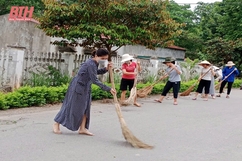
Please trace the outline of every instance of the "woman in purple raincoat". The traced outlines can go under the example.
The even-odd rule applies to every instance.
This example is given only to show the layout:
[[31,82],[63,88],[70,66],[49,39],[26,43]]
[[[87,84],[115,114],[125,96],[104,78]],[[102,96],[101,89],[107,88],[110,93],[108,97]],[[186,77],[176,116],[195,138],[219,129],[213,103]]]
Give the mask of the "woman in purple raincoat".
[[70,130],[74,131],[78,131],[79,134],[93,135],[89,130],[90,117],[91,97],[91,86],[93,83],[99,86],[103,90],[108,91],[114,94],[116,93],[115,89],[110,88],[99,81],[96,74],[103,74],[107,72],[111,64],[104,68],[98,70],[98,65],[99,63],[107,61],[109,53],[106,49],[99,49],[93,53],[92,58],[88,59],[86,62],[82,63],[78,72],[76,76],[72,80],[69,86],[64,100],[61,108],[54,120],[55,122],[53,128],[54,133],[59,134],[61,133],[60,128],[60,124]]

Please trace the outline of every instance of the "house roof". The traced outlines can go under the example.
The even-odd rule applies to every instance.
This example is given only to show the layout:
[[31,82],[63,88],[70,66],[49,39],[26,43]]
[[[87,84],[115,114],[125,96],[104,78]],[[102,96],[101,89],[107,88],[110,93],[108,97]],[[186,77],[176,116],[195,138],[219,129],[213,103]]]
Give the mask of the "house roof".
[[167,48],[178,50],[181,50],[186,51],[186,49],[178,46],[173,45],[168,47]]

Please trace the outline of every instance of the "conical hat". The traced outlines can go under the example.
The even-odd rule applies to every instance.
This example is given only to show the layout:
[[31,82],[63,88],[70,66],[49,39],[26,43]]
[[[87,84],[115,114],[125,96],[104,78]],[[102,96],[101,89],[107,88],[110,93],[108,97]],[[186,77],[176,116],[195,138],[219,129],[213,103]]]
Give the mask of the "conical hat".
[[197,65],[203,65],[204,64],[211,65],[211,63],[206,60],[205,60],[201,62]]
[[232,61],[228,61],[228,63],[224,66],[234,66],[235,65]]

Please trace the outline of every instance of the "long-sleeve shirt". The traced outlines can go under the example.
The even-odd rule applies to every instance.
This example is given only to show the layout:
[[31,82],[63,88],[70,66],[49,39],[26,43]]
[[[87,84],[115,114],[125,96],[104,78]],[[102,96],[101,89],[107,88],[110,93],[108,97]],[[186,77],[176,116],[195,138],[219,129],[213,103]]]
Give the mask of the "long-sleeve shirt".
[[[237,67],[235,67],[234,66],[230,68],[228,67],[223,68],[223,72],[221,73],[223,73],[223,77],[222,80],[229,82],[234,82],[235,78],[235,76],[239,75],[239,71],[236,69],[237,70],[233,70]],[[232,71],[233,72],[229,77],[225,79],[225,77],[229,75]]]

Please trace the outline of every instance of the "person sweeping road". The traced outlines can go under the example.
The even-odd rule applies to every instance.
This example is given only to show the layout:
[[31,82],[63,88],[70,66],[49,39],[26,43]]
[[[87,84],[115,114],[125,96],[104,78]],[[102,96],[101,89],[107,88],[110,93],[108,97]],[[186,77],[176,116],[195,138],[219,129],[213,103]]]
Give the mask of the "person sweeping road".
[[227,94],[226,98],[229,98],[230,92],[231,94],[231,89],[236,76],[240,74],[239,73],[238,69],[234,66],[235,64],[231,61],[229,61],[225,66],[227,67],[223,68],[223,72],[222,70],[223,75],[222,82],[220,86],[219,93],[217,96],[217,97],[221,97],[221,95],[226,84],[228,84],[227,90]]
[[[215,75],[213,76],[211,76],[211,81],[209,91],[209,95],[211,95],[212,99],[215,99],[215,81],[223,79],[222,78],[222,70],[219,68],[215,66],[212,67],[214,70]],[[203,87],[203,93],[202,91],[203,95],[202,93],[202,98],[205,98],[205,94],[204,93],[205,91]],[[215,78],[216,76],[216,80]]]
[[194,97],[193,100],[196,100],[199,93],[201,94],[203,90],[204,87],[205,90],[204,101],[208,101],[208,96],[211,83],[212,77],[214,77],[215,73],[213,69],[213,67],[211,67],[211,63],[205,60],[198,64],[199,65],[200,65],[204,68],[202,68],[200,76],[198,80],[199,80],[199,83]]
[[92,136],[94,134],[89,131],[90,116],[91,100],[91,87],[92,83],[98,85],[102,90],[111,92],[114,95],[116,92],[116,90],[105,85],[98,80],[97,74],[105,74],[112,65],[110,62],[106,68],[98,69],[98,64],[107,61],[109,53],[106,49],[101,48],[94,52],[93,51],[92,57],[82,64],[81,65],[79,70],[76,76],[72,80],[69,86],[63,102],[62,106],[60,110],[54,119],[55,122],[53,126],[53,132],[57,134],[61,134],[60,128],[60,124],[70,130],[74,131],[78,131],[79,134],[83,134]]
[[[120,100],[121,104],[125,104],[125,98],[128,88],[130,92],[135,82],[135,79],[137,75],[138,74],[136,73],[141,71],[140,62],[135,63],[135,62],[131,61],[134,59],[131,55],[127,54],[124,54],[122,57],[121,63],[123,63],[122,66],[122,73],[123,73],[120,85],[120,89],[122,92],[121,91],[121,96]],[[138,107],[142,106],[138,103],[137,102],[137,94],[134,99],[134,105]]]
[[159,99],[155,99],[156,102],[162,103],[162,102],[164,98],[170,90],[172,87],[173,89],[174,104],[173,102],[174,106],[175,105],[179,104],[177,102],[178,94],[180,89],[180,85],[181,79],[180,74],[182,74],[182,73],[181,69],[179,65],[175,65],[175,58],[169,57],[167,57],[163,63],[167,65],[169,67],[166,69],[166,73],[168,73],[168,76],[169,78],[164,88],[160,98]]

